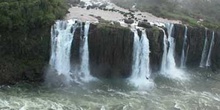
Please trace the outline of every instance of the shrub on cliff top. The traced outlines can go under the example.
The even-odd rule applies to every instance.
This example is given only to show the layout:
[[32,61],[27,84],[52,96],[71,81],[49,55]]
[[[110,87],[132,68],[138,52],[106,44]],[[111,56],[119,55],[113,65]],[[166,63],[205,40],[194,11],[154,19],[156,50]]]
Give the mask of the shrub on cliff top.
[[0,3],[0,27],[2,31],[2,29],[9,30],[14,30],[12,29],[21,30],[27,30],[35,28],[39,28],[50,25],[54,22],[54,20],[63,18],[65,15],[67,11],[67,7],[64,1],[65,0],[1,0]]

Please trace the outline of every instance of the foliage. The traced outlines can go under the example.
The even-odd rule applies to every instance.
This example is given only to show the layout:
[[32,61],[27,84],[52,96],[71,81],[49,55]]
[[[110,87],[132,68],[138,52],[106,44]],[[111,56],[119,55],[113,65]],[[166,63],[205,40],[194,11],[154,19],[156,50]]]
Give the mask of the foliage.
[[18,30],[22,30],[27,31],[31,29],[39,28],[50,25],[57,19],[61,19],[65,15],[67,11],[67,7],[64,1],[62,0],[1,0],[0,3],[0,27],[1,29],[10,30],[14,30],[12,29]]

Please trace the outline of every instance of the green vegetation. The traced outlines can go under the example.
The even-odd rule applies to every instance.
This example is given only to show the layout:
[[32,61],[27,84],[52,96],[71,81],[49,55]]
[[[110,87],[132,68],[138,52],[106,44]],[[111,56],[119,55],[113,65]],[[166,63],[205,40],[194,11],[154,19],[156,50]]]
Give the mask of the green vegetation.
[[111,0],[116,4],[125,8],[131,8],[136,2],[136,8],[142,11],[146,11],[151,13],[157,16],[165,18],[181,20],[183,23],[188,24],[194,26],[204,26],[212,29],[216,29],[220,30],[220,1],[218,0],[119,0]]
[[21,80],[34,81],[39,81],[43,79],[43,71],[44,66],[48,64],[50,51],[50,28],[52,24],[54,24],[55,20],[61,19],[66,15],[67,11],[67,6],[65,0],[0,0],[0,60],[0,84],[13,84]]
[[0,28],[6,30],[22,30],[27,31],[34,28],[34,29],[44,27],[52,24],[56,19],[60,19],[64,17],[67,11],[67,8],[66,3],[62,0],[1,0],[0,3]]

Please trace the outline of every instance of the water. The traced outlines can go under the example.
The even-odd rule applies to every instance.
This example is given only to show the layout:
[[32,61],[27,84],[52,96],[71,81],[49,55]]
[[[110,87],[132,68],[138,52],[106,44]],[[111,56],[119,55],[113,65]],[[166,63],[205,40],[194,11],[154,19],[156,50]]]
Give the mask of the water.
[[176,64],[175,61],[174,56],[175,52],[174,54],[175,47],[175,43],[173,35],[172,37],[173,27],[174,27],[173,24],[167,24],[168,35],[169,49],[167,55],[167,69],[172,69],[176,68]]
[[[43,85],[39,84],[19,84],[12,86],[4,86],[0,88],[0,109],[3,110],[219,110],[220,108],[220,81],[204,76],[206,72],[201,73],[197,71],[188,71],[192,80],[185,82],[170,80],[166,78],[160,76],[155,79],[156,86],[152,89],[148,91],[140,91],[132,86],[126,85],[125,81],[122,80],[118,82],[113,80],[114,81],[101,81],[90,84],[83,86],[73,85],[72,87],[54,88],[47,87]],[[219,80],[220,76],[212,76]]]
[[[187,56],[187,53],[189,52],[185,52],[185,51],[187,44],[187,33],[188,29],[187,26],[185,26],[185,30],[183,44],[182,53],[181,58],[181,62],[180,66],[181,68],[185,68],[186,66],[186,62],[187,58],[186,60]],[[187,48],[187,50],[188,50],[188,49]]]
[[150,61],[149,57],[150,53],[150,50],[149,41],[147,37],[146,31],[144,30],[142,30],[142,32],[141,39],[138,35],[138,33],[136,29],[135,28],[134,33],[133,56],[132,73],[129,79],[129,82],[136,87],[138,87],[140,91],[141,90],[145,90],[153,87],[155,85],[150,77],[150,64],[149,66]]
[[163,40],[163,53],[161,67],[161,73],[165,75],[166,74],[164,74],[166,70],[167,60],[167,44],[168,40],[167,42],[167,36],[164,30],[162,29],[164,35]]
[[[74,36],[75,29],[79,27],[79,25],[80,21],[70,20],[66,21],[57,21],[55,25],[52,27],[51,32],[51,45],[52,49],[51,50],[50,67],[49,67],[47,72],[46,81],[50,84],[59,85],[56,83],[60,83],[62,85],[68,85],[72,84],[72,82],[76,83],[81,84],[89,82],[96,79],[90,75],[89,63],[89,59],[88,38],[88,34],[90,26],[90,22],[85,22],[84,29],[84,35],[81,39],[80,51],[81,63],[75,66],[75,67],[72,66],[70,62],[71,51],[71,47]],[[81,31],[83,31],[82,28],[81,26]],[[79,65],[79,69],[78,66],[78,65]]]
[[206,61],[207,57],[208,47],[207,43],[208,43],[207,33],[207,29],[206,28],[205,37],[206,37],[205,40],[203,49],[201,58],[200,65],[199,67],[204,68],[206,65]]
[[207,59],[206,64],[207,67],[211,66],[211,58],[210,60],[211,57],[212,49],[214,45],[215,33],[213,30],[211,42],[208,55]]
[[85,82],[88,82],[94,79],[90,74],[89,63],[89,56],[88,41],[88,35],[90,24],[89,22],[85,22],[84,29],[84,35],[82,40],[83,44],[80,51],[81,51],[81,62],[79,76],[80,74],[80,79]]
[[71,76],[70,69],[71,71],[70,58],[71,47],[74,35],[73,37],[73,35],[75,31],[76,27],[77,29],[77,23],[76,25],[75,20],[69,20],[67,21],[57,21],[53,27],[52,26],[51,33],[51,52],[50,63],[49,63],[52,69],[55,69],[53,70],[57,71],[58,75],[64,75],[66,81],[69,82],[71,79],[70,74]]
[[[181,70],[176,67],[176,64],[174,56],[175,52],[175,43],[173,35],[173,29],[174,25],[172,24],[166,24],[167,31],[168,35],[168,39],[166,35],[165,36],[165,32],[163,29],[164,35],[164,51],[162,61],[160,73],[161,74],[166,77],[169,78],[179,80],[187,80],[188,78],[186,74]],[[169,47],[168,49],[168,53],[167,51],[167,47]]]

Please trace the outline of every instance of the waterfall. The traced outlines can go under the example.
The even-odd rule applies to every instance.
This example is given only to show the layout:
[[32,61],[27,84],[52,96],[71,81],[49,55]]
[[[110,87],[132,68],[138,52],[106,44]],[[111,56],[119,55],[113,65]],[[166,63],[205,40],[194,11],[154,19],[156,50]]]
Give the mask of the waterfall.
[[[185,27],[185,30],[184,37],[182,50],[181,61],[180,67],[183,68],[185,68],[186,64],[186,60],[188,52],[186,52],[185,54],[185,49],[187,45],[187,33],[188,29],[186,25]],[[186,50],[188,51],[188,49]]]
[[49,63],[52,68],[59,74],[57,75],[64,75],[67,82],[71,80],[70,74],[71,76],[70,69],[71,71],[70,58],[71,46],[73,39],[75,30],[77,27],[77,23],[76,25],[75,20],[69,20],[67,21],[57,21],[53,27],[51,29],[51,54],[50,61]]
[[134,79],[139,77],[139,71],[140,57],[140,52],[141,48],[140,47],[140,43],[138,34],[137,30],[134,30],[134,36],[133,51],[133,57],[132,72],[131,79]]
[[81,80],[85,82],[88,82],[94,79],[90,74],[89,63],[89,56],[88,41],[88,34],[90,26],[90,22],[86,21],[88,22],[85,22],[84,29],[84,35],[82,39],[82,43],[83,42],[81,49],[80,47],[81,58],[81,62],[79,74]]
[[148,79],[149,79],[150,75],[150,64],[149,66],[150,61],[149,57],[150,53],[149,41],[147,37],[146,33],[143,29],[142,33],[141,42],[140,40],[141,44],[141,48],[140,63],[140,77],[144,77]]
[[208,44],[207,46],[208,40],[207,34],[207,30],[206,28],[205,35],[205,40],[203,49],[202,54],[201,61],[200,62],[200,66],[201,68],[205,67],[206,63],[207,54],[208,50]]
[[[173,29],[174,25],[172,24],[166,24],[166,26],[168,34],[168,39],[167,37],[164,30],[163,29],[164,37],[164,51],[162,61],[161,68],[161,72],[159,73],[166,77],[174,79],[186,80],[187,77],[186,76],[183,72],[176,67],[175,58],[174,59],[175,51],[175,40],[173,36],[172,37],[173,33]],[[167,51],[167,47],[169,47],[168,52]],[[167,41],[168,43],[170,45],[167,45]]]
[[172,69],[176,68],[176,65],[174,57],[175,43],[174,39],[172,35],[173,28],[173,24],[167,24],[168,34],[169,49],[167,55],[167,63],[168,69]]
[[212,49],[214,45],[215,33],[213,30],[211,42],[208,55],[207,59],[206,64],[207,67],[211,66],[211,58],[210,60],[211,57]]
[[[48,72],[47,79],[55,83],[62,81],[61,82],[68,85],[70,82],[74,81],[75,83],[82,84],[81,81],[84,82],[88,82],[95,79],[90,75],[89,62],[89,58],[88,39],[88,35],[90,24],[89,22],[85,22],[83,35],[81,39],[80,53],[81,63],[79,66],[74,67],[74,69],[71,69],[72,64],[71,66],[70,60],[72,42],[74,38],[75,29],[79,27],[78,22],[77,24],[75,20],[70,20],[66,21],[57,21],[53,27],[51,29],[51,55],[49,65],[50,63],[50,71],[53,70],[51,71],[53,72]],[[83,32],[82,28],[82,24],[81,27],[81,32]],[[57,72],[58,76],[53,73]]]
[[163,74],[167,73],[164,71],[166,71],[167,59],[167,36],[164,30],[162,29],[164,35],[163,40],[163,53],[162,60],[161,69],[161,73]]
[[136,29],[132,32],[134,32],[134,36],[133,53],[133,59],[132,70],[132,74],[130,78],[129,79],[130,83],[131,83],[140,89],[147,89],[151,88],[154,84],[152,80],[150,78],[150,69],[149,63],[150,61],[149,56],[150,52],[149,41],[146,34],[145,30],[142,30],[142,35],[140,40],[140,38]]

